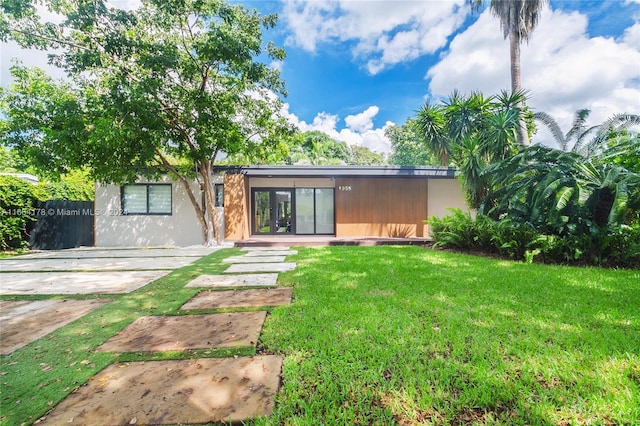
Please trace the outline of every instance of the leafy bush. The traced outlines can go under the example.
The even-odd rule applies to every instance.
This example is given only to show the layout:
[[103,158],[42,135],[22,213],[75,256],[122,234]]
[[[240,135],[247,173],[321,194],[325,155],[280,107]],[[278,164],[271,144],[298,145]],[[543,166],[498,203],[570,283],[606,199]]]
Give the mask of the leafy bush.
[[469,214],[457,209],[451,209],[452,216],[446,216],[442,218],[432,217],[427,221],[430,226],[430,230],[437,246],[451,247],[466,250],[474,250],[498,255],[514,259],[524,259],[526,251],[533,249],[540,235],[532,227],[525,225],[518,226],[505,219],[498,222],[493,220],[487,216],[479,215],[474,219]]
[[452,209],[452,215],[441,218],[432,217],[427,221],[436,246],[455,248],[461,250],[478,251],[517,260],[521,260],[529,262],[538,261],[546,263],[583,264],[614,267],[640,268],[640,224],[629,226],[624,225],[595,230],[591,233],[572,234],[562,236],[542,234],[529,225],[518,225],[508,219],[495,221],[487,216],[479,215],[474,219],[469,213],[465,213],[458,209]]
[[22,248],[26,247],[28,243],[26,238],[27,228],[28,224],[34,220],[34,203],[38,200],[46,199],[46,195],[42,189],[35,186],[22,179],[10,176],[0,176],[0,249],[4,250],[11,249]]

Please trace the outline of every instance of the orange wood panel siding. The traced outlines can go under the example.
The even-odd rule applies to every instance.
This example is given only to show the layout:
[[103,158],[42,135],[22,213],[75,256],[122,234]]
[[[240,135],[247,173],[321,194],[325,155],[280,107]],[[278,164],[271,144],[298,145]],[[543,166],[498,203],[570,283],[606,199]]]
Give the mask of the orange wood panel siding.
[[224,205],[225,233],[225,239],[234,240],[242,240],[249,237],[249,200],[248,181],[243,174],[225,174],[224,179]]
[[387,178],[337,178],[335,195],[336,237],[357,236],[386,237],[426,237],[426,226],[422,221],[428,217],[427,204],[428,204],[427,179]]

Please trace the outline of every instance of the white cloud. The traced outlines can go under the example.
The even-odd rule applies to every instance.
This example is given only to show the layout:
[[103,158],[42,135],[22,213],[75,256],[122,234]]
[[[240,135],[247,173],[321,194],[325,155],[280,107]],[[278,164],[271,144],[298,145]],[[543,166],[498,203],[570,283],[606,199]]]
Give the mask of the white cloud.
[[[623,112],[640,113],[640,23],[627,29],[620,40],[602,37],[589,37],[587,33],[588,20],[586,16],[577,12],[568,13],[546,8],[529,42],[521,45],[522,86],[531,93],[529,104],[535,111],[544,111],[556,118],[565,132],[570,127],[573,114],[577,109],[588,108],[592,110],[589,123],[598,124],[614,114]],[[509,43],[502,36],[497,19],[486,11],[463,33],[454,38],[446,55],[427,72],[430,95],[436,98],[448,96],[454,89],[464,92],[479,90],[486,94],[497,93],[502,89],[510,89]],[[533,141],[550,143],[542,131]]]
[[285,2],[283,8],[283,16],[291,32],[286,43],[314,52],[318,44],[349,42],[353,57],[361,61],[371,74],[375,74],[393,65],[415,59],[425,54],[433,53],[446,45],[448,37],[461,25],[467,12],[464,0],[442,1],[396,1],[392,2],[374,1],[335,0],[314,1],[294,0]]
[[321,112],[316,115],[311,123],[300,120],[299,117],[289,111],[289,104],[285,103],[281,111],[281,115],[286,118],[303,132],[315,130],[322,131],[334,139],[345,142],[350,145],[364,146],[375,152],[382,153],[389,153],[391,150],[391,144],[389,139],[385,135],[385,130],[394,123],[387,121],[383,127],[378,128],[374,128],[373,118],[379,113],[379,107],[375,106],[371,106],[361,113],[347,116],[345,120],[346,127],[338,130],[338,125],[340,120],[337,115]]
[[375,106],[371,106],[363,112],[355,115],[350,115],[345,118],[345,122],[348,128],[354,131],[359,132],[365,132],[373,129],[373,118],[377,115],[379,111],[379,107]]

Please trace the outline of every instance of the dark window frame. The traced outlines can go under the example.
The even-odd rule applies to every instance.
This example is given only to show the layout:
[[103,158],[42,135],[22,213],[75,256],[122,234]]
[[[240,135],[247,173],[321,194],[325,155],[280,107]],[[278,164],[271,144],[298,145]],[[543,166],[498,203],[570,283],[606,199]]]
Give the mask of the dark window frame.
[[[172,183],[138,183],[136,184],[128,184],[121,186],[121,199],[122,215],[133,216],[137,215],[154,216],[172,216],[173,212],[173,198]],[[146,187],[146,212],[129,212],[125,205],[125,186],[142,186]],[[149,188],[154,187],[162,186],[169,187],[169,192],[170,212],[150,212],[149,198]]]
[[[306,189],[313,190],[313,233],[298,233],[296,228],[296,235],[309,235],[332,236],[336,236],[336,219],[335,202],[336,192],[335,188],[331,187],[306,187],[302,186],[300,187],[296,187],[295,190],[300,189]],[[324,190],[331,190],[333,198],[333,233],[318,233],[317,230],[317,189]],[[296,226],[297,229],[297,220],[295,220]]]
[[[215,207],[224,207],[224,184],[219,183],[215,183],[217,184],[214,184],[214,193]],[[219,193],[221,193],[221,202],[219,202]]]

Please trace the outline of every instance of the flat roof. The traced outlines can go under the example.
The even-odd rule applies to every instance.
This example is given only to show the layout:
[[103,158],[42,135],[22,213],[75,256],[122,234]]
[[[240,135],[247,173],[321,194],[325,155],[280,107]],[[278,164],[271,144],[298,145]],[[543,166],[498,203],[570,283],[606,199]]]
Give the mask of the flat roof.
[[292,165],[290,166],[213,166],[214,173],[242,174],[251,177],[392,177],[415,178],[454,178],[457,169],[443,166],[304,166]]

